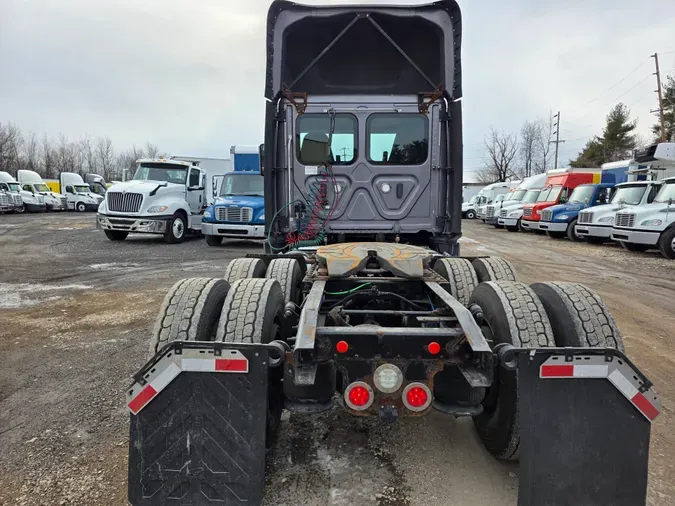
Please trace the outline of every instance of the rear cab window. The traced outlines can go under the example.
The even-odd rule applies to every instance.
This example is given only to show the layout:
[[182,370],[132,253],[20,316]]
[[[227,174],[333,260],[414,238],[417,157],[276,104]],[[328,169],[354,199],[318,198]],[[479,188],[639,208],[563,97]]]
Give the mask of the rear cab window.
[[429,136],[429,122],[427,116],[423,114],[391,113],[377,113],[368,117],[366,125],[367,135],[367,158],[370,163],[378,165],[420,165],[426,162],[428,158]]
[[[306,166],[316,166],[329,162],[333,165],[348,165],[354,162],[358,156],[357,136],[358,132],[358,121],[354,115],[339,113],[335,115],[334,120],[327,114],[319,114],[307,113],[298,117],[296,125],[296,155],[299,162]],[[334,123],[331,136],[331,120]],[[329,149],[329,137],[331,141]]]

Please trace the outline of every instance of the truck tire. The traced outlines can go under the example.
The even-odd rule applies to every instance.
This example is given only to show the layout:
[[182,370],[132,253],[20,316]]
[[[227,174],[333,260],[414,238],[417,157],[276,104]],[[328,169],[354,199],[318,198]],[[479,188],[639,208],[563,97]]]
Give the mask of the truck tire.
[[164,241],[169,244],[175,244],[183,242],[186,234],[187,225],[185,215],[180,212],[176,212],[168,222],[167,225],[167,229],[164,235]]
[[576,232],[575,228],[577,223],[577,219],[574,219],[568,225],[566,233],[567,237],[570,241],[577,242],[583,241],[583,237],[578,235]]
[[223,237],[214,235],[205,235],[206,242],[208,246],[218,246],[222,244]]
[[85,212],[86,210],[86,205],[82,202],[77,202],[75,206],[75,209],[79,212]]
[[624,346],[619,330],[609,311],[599,296],[586,286],[575,283],[549,282],[545,283],[536,283],[530,286],[538,297],[545,309],[553,330],[557,347],[604,347],[613,348],[623,352]]
[[635,252],[646,252],[649,248],[650,250],[650,246],[642,244],[623,242],[623,241],[619,243],[622,247],[622,248],[628,251]]
[[466,218],[469,219],[475,219],[476,217],[476,212],[473,210],[468,210],[465,214]]
[[448,281],[450,294],[464,306],[468,305],[471,295],[478,283],[478,279],[473,266],[468,260],[461,258],[444,258],[437,261],[434,266],[434,271],[439,274]]
[[546,231],[546,233],[548,236],[548,237],[556,239],[562,239],[566,236],[566,232],[550,231]]
[[[231,286],[222,308],[216,336],[216,340],[233,343],[268,343],[274,340],[283,339],[281,332],[281,321],[283,314],[285,302],[283,292],[277,280],[254,278],[236,280]],[[282,367],[270,368],[268,394],[267,436],[266,440],[268,448],[273,439],[280,424],[283,405]]]
[[239,279],[252,278],[264,278],[266,269],[264,261],[257,258],[237,258],[230,261],[225,270],[224,279],[231,283],[233,283]]
[[517,232],[521,230],[520,223],[519,221],[518,224],[515,226],[505,226],[506,230],[510,232]]
[[105,230],[104,232],[107,238],[112,241],[122,241],[126,239],[129,233],[125,231],[109,230]]
[[597,237],[587,236],[583,238],[585,242],[590,243],[588,244],[599,245],[603,244],[608,240],[602,237]]
[[[521,283],[505,281],[480,283],[472,295],[469,302],[477,304],[483,309],[483,333],[496,344],[503,343],[526,348],[555,347],[555,342],[553,332],[544,308],[533,291],[528,286]],[[498,367],[495,371],[495,380],[492,386],[488,388],[483,403],[484,412],[474,417],[474,424],[478,434],[487,450],[497,458],[505,460],[518,460],[520,437],[518,419],[518,382],[517,371],[509,371]]]
[[516,281],[516,275],[515,270],[509,262],[499,257],[487,257],[483,258],[477,258],[473,260],[472,264],[475,270],[479,282],[496,281]]
[[157,318],[149,346],[149,357],[153,356],[160,348],[168,343],[176,340],[197,341],[215,341],[217,326],[225,298],[230,287],[229,283],[223,279],[215,278],[187,278],[176,282],[165,297]]
[[675,227],[671,227],[663,232],[660,237],[659,242],[659,249],[663,257],[670,259],[675,259]]
[[268,279],[274,279],[278,281],[284,295],[285,303],[292,302],[299,305],[300,291],[300,284],[303,278],[301,269],[297,260],[290,258],[278,258],[270,261],[265,276]]
[[504,227],[504,225],[494,224],[494,227],[497,229],[503,229]]

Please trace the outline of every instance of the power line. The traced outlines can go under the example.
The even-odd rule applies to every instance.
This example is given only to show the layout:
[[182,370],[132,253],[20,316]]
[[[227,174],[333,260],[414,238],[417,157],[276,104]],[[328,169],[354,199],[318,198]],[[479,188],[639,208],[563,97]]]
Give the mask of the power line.
[[614,84],[604,92],[599,95],[587,103],[577,108],[570,112],[571,115],[582,107],[585,107],[598,100],[607,93],[624,81],[643,66],[647,60],[645,60],[625,76]]

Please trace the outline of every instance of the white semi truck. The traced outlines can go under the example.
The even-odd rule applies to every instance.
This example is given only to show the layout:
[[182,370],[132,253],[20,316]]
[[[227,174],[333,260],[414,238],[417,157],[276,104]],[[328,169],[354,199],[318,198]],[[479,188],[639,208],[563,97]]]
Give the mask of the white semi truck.
[[0,212],[15,212],[20,213],[24,212],[25,208],[21,194],[20,186],[9,173],[2,171],[4,172],[0,172]]
[[103,230],[108,238],[113,241],[120,241],[126,239],[129,233],[162,234],[166,243],[181,243],[189,232],[201,233],[201,224],[203,211],[207,205],[206,190],[206,172],[194,163],[181,160],[161,159],[138,159],[136,173],[132,180],[116,184],[108,189],[105,200],[99,206],[97,218],[97,228]]
[[7,188],[6,192],[12,195],[15,206],[14,211],[19,213],[26,211],[33,213],[36,212],[45,212],[46,208],[45,199],[43,195],[32,193],[22,189],[19,183],[8,172],[0,171],[0,186]]
[[[651,203],[639,205],[616,213],[610,239],[618,242],[626,249],[633,251],[645,251],[649,249],[659,249],[664,258],[675,259],[675,176],[662,179],[662,186]],[[675,168],[675,143],[661,143],[655,144],[640,152],[636,153],[636,161],[643,162],[649,162],[652,170],[660,169],[669,171]]]
[[62,194],[52,191],[38,173],[30,170],[17,170],[17,179],[23,190],[34,195],[43,196],[47,211],[65,211],[68,209],[67,202],[67,198]]
[[44,182],[54,191],[66,196],[68,209],[81,212],[88,211],[96,211],[99,205],[103,200],[103,196],[96,193],[92,192],[90,185],[86,183],[79,174],[71,172],[60,172],[58,180],[48,180]]

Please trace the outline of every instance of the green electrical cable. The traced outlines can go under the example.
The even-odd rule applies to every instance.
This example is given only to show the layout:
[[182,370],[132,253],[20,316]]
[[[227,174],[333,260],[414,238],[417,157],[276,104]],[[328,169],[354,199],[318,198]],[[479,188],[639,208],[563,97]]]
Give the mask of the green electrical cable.
[[358,286],[352,289],[344,291],[338,292],[323,292],[327,295],[347,295],[353,293],[366,286],[372,285],[372,283],[368,282],[370,283],[365,283]]

